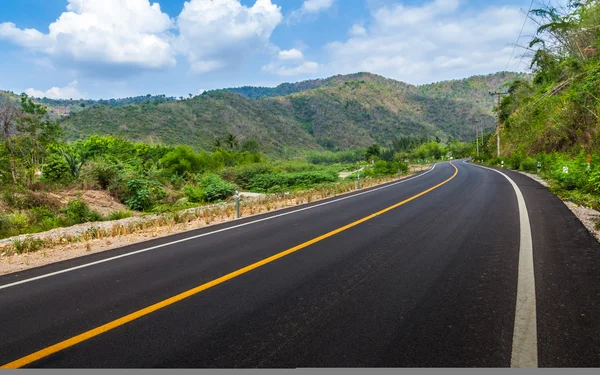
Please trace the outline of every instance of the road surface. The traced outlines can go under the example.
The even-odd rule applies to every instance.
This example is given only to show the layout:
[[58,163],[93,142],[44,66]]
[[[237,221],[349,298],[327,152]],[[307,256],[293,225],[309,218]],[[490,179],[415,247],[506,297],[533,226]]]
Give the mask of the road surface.
[[315,203],[203,229],[0,277],[0,362],[8,367],[100,368],[157,367],[272,367],[281,368],[308,367],[600,367],[600,245],[564,204],[535,181],[514,172],[499,172],[457,161],[439,164],[414,178]]

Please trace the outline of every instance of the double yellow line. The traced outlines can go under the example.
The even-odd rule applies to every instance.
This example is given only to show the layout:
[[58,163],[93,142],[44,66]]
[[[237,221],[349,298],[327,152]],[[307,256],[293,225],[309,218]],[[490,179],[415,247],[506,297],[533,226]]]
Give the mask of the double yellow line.
[[454,179],[458,173],[458,169],[451,162],[450,164],[455,170],[454,174],[446,180],[428,189],[409,198],[363,218],[291,248],[213,280],[164,300],[139,310],[100,326],[45,348],[6,364],[0,367],[1,368],[19,368],[27,365],[85,341],[133,321],[137,319],[174,304],[220,284],[263,266],[344,231],[365,222],[414,200],[436,189]]

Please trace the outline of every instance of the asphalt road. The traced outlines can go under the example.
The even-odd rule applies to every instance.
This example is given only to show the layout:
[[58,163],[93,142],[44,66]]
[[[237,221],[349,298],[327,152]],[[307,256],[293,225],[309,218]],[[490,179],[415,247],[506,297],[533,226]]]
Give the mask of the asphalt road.
[[[524,197],[531,230],[535,300],[529,302],[535,311],[536,344],[514,350],[518,284],[522,282],[519,264],[523,230],[516,192],[504,175],[457,161],[438,164],[434,170],[413,179],[344,199],[338,198],[225,224],[0,277],[0,364],[30,367],[120,368],[139,367],[233,368],[240,367],[510,367],[515,350],[535,353],[539,367],[600,367],[600,245],[561,202],[535,181],[516,173],[503,171],[515,182]],[[131,253],[135,254],[87,266],[93,262]],[[49,275],[78,266],[82,268]]]

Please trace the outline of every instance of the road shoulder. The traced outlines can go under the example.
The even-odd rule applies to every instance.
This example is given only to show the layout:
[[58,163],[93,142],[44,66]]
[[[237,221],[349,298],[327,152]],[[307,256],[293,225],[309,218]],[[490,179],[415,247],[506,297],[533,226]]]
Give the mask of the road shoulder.
[[[591,208],[579,205],[573,202],[565,200],[561,200],[569,209],[581,222],[592,235],[600,242],[600,229],[596,228],[595,223],[600,221],[600,212]],[[543,186],[547,188],[549,185],[547,181],[537,175],[529,173],[519,171],[515,171],[530,178],[539,183]]]

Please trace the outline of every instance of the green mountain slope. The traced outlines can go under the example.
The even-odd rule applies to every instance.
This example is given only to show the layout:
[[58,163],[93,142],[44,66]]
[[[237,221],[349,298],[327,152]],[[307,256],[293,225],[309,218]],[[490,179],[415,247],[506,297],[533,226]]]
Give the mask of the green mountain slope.
[[[511,77],[480,78],[486,83],[480,86],[442,95],[440,90],[425,89],[368,73],[353,74],[278,86],[269,91],[264,88],[246,88],[210,91],[191,99],[173,102],[129,105],[122,107],[95,106],[72,114],[63,121],[67,134],[67,139],[73,141],[94,134],[107,134],[120,135],[133,140],[153,141],[169,144],[188,144],[195,148],[210,149],[215,139],[231,132],[241,140],[255,138],[267,153],[281,153],[286,150],[329,149],[335,150],[369,145],[375,142],[385,146],[391,145],[392,137],[410,135],[427,135],[444,139],[451,137],[466,140],[473,138],[473,121],[478,120],[485,128],[492,129],[496,125],[493,112],[471,99],[485,96],[489,87],[497,89]],[[293,92],[287,95],[275,95],[284,92]],[[263,95],[258,99],[251,98]]]

